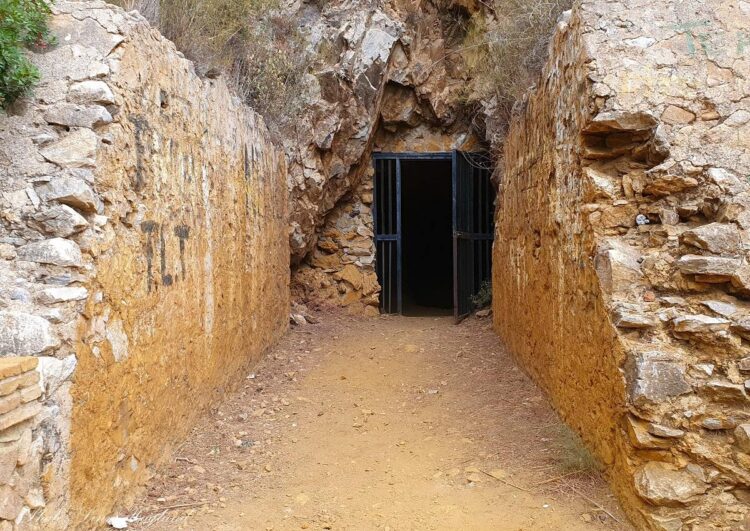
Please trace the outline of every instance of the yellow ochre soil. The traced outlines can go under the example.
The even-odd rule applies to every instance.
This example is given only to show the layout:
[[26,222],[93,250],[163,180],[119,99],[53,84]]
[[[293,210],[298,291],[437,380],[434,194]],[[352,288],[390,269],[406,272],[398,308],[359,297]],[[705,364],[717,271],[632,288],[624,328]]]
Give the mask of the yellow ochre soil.
[[631,529],[599,474],[590,468],[579,473],[581,455],[571,447],[571,439],[535,385],[516,366],[491,329],[491,319],[470,318],[458,327],[447,317],[400,317],[354,318],[333,310],[315,314],[320,323],[293,328],[244,381],[201,421],[170,462],[158,470],[148,487],[148,495],[133,509],[141,518],[131,529],[242,530],[340,529],[361,530],[568,530]]

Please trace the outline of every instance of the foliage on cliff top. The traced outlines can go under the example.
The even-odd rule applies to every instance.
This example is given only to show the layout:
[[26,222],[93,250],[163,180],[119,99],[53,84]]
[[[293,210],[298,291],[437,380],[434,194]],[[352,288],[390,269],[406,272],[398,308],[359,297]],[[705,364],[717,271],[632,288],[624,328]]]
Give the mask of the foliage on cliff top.
[[308,65],[303,42],[296,27],[279,13],[279,0],[115,0],[125,9],[137,9],[190,59],[195,62],[199,73],[211,77],[221,73],[247,103],[267,118],[271,125],[292,119],[300,92],[299,87]]
[[482,103],[494,102],[501,119],[506,125],[510,121],[514,104],[535,81],[548,56],[549,42],[557,21],[563,12],[571,7],[573,0],[488,0],[482,3],[488,8],[473,17],[464,45],[464,51],[472,78],[467,90],[469,100]]
[[39,80],[39,73],[24,54],[24,48],[37,47],[43,47],[51,44],[53,40],[48,28],[47,22],[50,11],[49,5],[46,0],[0,0],[0,106],[6,107],[29,91],[33,85]]

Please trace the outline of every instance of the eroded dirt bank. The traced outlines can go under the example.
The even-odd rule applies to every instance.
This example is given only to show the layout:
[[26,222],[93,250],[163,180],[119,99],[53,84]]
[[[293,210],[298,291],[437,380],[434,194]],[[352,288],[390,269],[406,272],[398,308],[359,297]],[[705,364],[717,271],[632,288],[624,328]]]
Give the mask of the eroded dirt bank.
[[492,333],[490,321],[472,319],[455,328],[450,318],[357,318],[327,313],[319,316],[321,323],[294,329],[245,381],[202,421],[167,466],[158,471],[149,488],[149,495],[135,508],[144,518],[136,526],[151,529],[509,529],[623,529],[612,517],[625,521],[607,487],[594,471],[580,472],[579,454],[569,448],[569,437],[537,388],[518,369]]

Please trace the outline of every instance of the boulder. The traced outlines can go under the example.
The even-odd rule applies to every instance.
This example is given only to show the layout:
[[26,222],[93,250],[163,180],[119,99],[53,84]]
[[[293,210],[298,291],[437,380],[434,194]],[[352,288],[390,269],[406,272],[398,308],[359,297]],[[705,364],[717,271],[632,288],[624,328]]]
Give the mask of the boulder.
[[44,356],[39,357],[38,372],[40,376],[40,384],[47,396],[52,395],[57,389],[62,384],[70,378],[74,372],[78,361],[73,353],[67,357],[62,359]]
[[746,295],[750,295],[750,267],[747,263],[743,263],[743,265],[732,275],[730,280],[732,287],[736,289],[741,294]]
[[708,489],[708,485],[690,472],[685,469],[678,469],[665,463],[655,462],[648,462],[635,473],[635,484],[638,495],[654,505],[674,507],[683,506],[691,502],[695,497],[705,493]]
[[585,201],[589,204],[601,199],[606,200],[613,200],[618,194],[621,188],[621,184],[607,174],[599,171],[591,167],[587,167],[583,169],[583,181],[585,188]]
[[686,433],[682,430],[654,423],[649,423],[647,428],[649,433],[657,437],[668,438],[682,438]]
[[390,83],[385,86],[385,91],[381,108],[381,118],[384,124],[394,124],[405,123],[413,126],[419,124],[419,118],[417,115],[419,103],[413,89],[394,83]]
[[632,305],[621,305],[614,309],[612,316],[614,325],[620,328],[642,329],[655,327],[657,323],[656,318],[644,312],[642,308],[638,308]]
[[723,316],[728,318],[737,313],[738,309],[734,304],[716,300],[701,301],[702,305],[708,308],[715,313]]
[[632,204],[617,204],[602,209],[600,223],[603,228],[610,228],[623,227],[628,228],[635,225],[638,212],[637,206]]
[[349,264],[343,268],[343,270],[335,274],[334,273],[334,278],[340,281],[344,281],[348,283],[356,290],[361,290],[363,286],[363,276],[361,271],[356,266]]
[[635,448],[642,449],[666,449],[672,447],[672,441],[665,438],[656,437],[649,433],[647,423],[631,416],[628,416],[626,425],[630,441]]
[[81,287],[53,287],[42,290],[37,296],[38,301],[43,304],[53,304],[65,302],[85,300],[88,295],[88,289]]
[[108,124],[112,122],[112,117],[106,108],[98,105],[92,106],[84,106],[68,103],[58,103],[47,108],[44,114],[44,118],[48,123],[70,127],[79,127],[92,128],[98,125]]
[[607,242],[607,247],[599,251],[596,258],[595,265],[596,271],[603,288],[607,293],[612,293],[632,289],[633,285],[643,278],[640,261],[641,257],[639,252],[633,248],[614,240]]
[[734,224],[712,223],[687,231],[682,234],[681,239],[683,243],[701,249],[720,255],[729,255],[736,256],[740,254],[742,250],[741,234]]
[[642,113],[619,111],[609,111],[600,113],[593,118],[587,125],[585,129],[585,133],[592,133],[622,131],[648,131],[653,129],[657,126],[658,122],[656,118],[650,114]]
[[659,197],[668,196],[689,190],[698,186],[699,181],[693,177],[667,174],[655,174],[652,179],[644,185],[644,194]]
[[54,333],[49,322],[41,317],[21,312],[3,311],[0,315],[0,356],[14,355],[19,356],[29,356],[45,352],[59,345],[59,340]]
[[51,239],[30,243],[19,248],[18,251],[18,259],[26,261],[72,267],[79,267],[83,265],[83,260],[79,246],[73,241],[62,238],[53,238]]
[[[732,323],[731,330],[740,336],[745,339],[750,340],[750,317],[745,316]],[[743,370],[745,372],[750,372],[750,358],[744,358],[740,364],[740,370]]]
[[701,420],[701,427],[707,430],[712,431],[722,431],[734,429],[736,426],[736,422],[732,419],[723,417],[719,418],[713,417],[707,417]]
[[671,125],[682,125],[692,123],[696,118],[695,114],[681,107],[673,105],[669,105],[662,114],[661,119],[665,122]]
[[711,380],[700,387],[700,391],[708,396],[713,400],[723,402],[737,402],[746,403],[748,398],[743,385],[719,380]]
[[673,331],[679,336],[688,336],[702,334],[712,334],[723,331],[728,331],[731,323],[730,320],[699,314],[697,315],[690,315],[678,317],[672,320]]
[[744,179],[739,178],[737,175],[723,168],[709,168],[706,173],[709,180],[718,186],[725,192],[735,195],[747,190],[748,186]]

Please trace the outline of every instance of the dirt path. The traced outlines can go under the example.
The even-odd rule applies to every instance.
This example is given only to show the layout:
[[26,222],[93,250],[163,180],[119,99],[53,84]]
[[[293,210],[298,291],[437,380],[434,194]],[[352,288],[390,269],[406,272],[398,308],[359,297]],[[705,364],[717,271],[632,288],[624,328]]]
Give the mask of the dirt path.
[[136,526],[156,529],[227,530],[345,529],[360,530],[525,530],[624,529],[607,512],[622,522],[625,518],[597,473],[575,471],[588,465],[535,386],[515,366],[492,332],[489,320],[470,319],[456,328],[449,318],[376,318],[367,320],[328,314],[320,316],[321,323],[293,329],[246,381],[241,389],[212,412],[179,450],[176,461],[161,469],[149,486],[149,496],[139,507],[147,517]]

